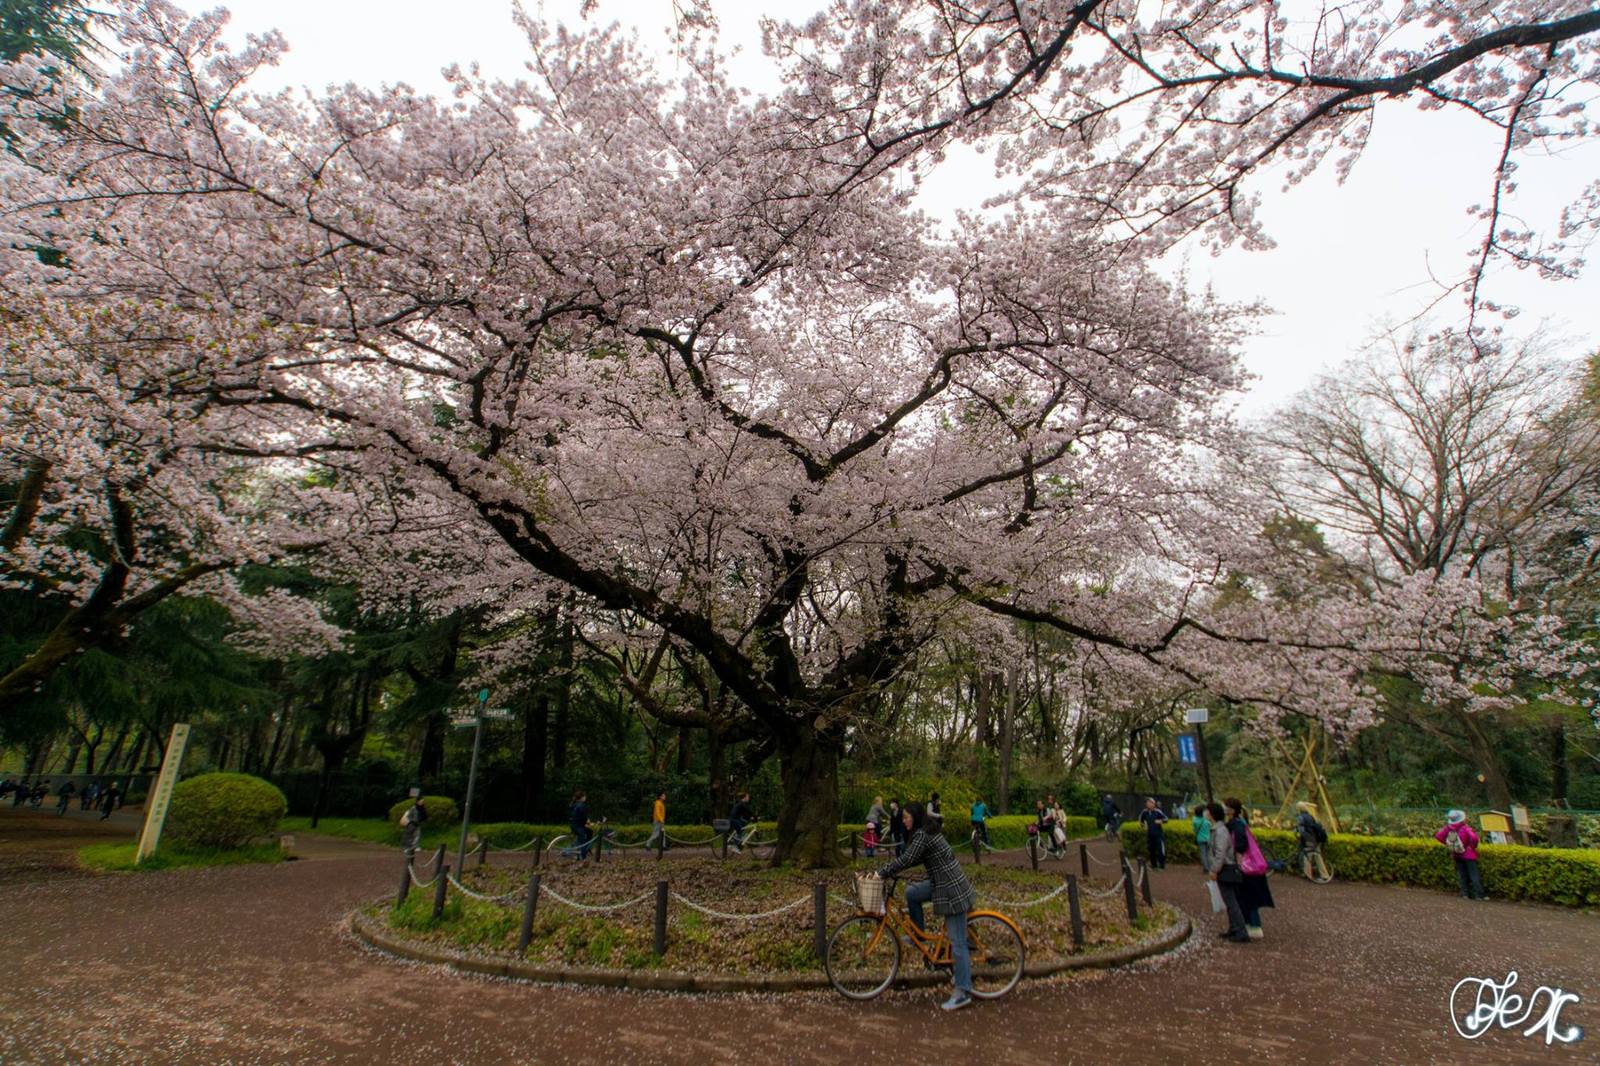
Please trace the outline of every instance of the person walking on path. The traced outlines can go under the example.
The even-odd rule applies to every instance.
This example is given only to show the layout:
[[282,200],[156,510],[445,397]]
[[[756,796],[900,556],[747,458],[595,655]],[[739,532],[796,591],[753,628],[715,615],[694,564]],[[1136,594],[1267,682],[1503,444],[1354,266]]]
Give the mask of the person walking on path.
[[107,820],[117,805],[119,794],[117,783],[111,782],[102,794],[99,801],[101,813],[100,821]]
[[928,874],[928,879],[906,885],[905,901],[909,915],[918,928],[925,930],[923,905],[931,900],[935,914],[944,918],[946,932],[952,951],[954,992],[941,1006],[947,1011],[963,1008],[972,1002],[971,958],[967,937],[967,916],[976,904],[976,894],[943,834],[928,830],[925,812],[921,804],[912,802],[901,813],[902,830],[909,837],[905,851],[876,871],[880,878],[890,877],[911,866],[924,865]]
[[1452,809],[1447,814],[1445,825],[1434,834],[1435,839],[1446,846],[1453,858],[1461,897],[1471,900],[1488,899],[1483,887],[1479,868],[1477,847],[1480,841],[1478,834],[1467,822],[1465,812],[1459,809]]
[[1147,849],[1151,867],[1157,869],[1165,869],[1165,851],[1164,824],[1168,819],[1166,814],[1162,811],[1154,798],[1147,798],[1144,810],[1140,812],[1139,820],[1145,827],[1147,835]]
[[1245,819],[1242,801],[1236,798],[1228,798],[1225,802],[1229,816],[1227,828],[1231,836],[1243,878],[1239,890],[1239,902],[1244,914],[1247,932],[1251,939],[1261,939],[1264,935],[1260,913],[1262,908],[1275,906],[1267,877],[1267,863]]
[[1210,805],[1201,803],[1196,806],[1191,820],[1199,859],[1203,872],[1210,873],[1214,868],[1211,864],[1209,849],[1212,821],[1210,814]]
[[903,810],[897,798],[891,798],[889,812],[890,818],[889,822],[893,841],[894,852],[897,857],[904,853],[907,837],[902,815]]
[[660,790],[656,795],[652,808],[652,830],[649,838],[646,843],[646,850],[656,845],[659,840],[661,849],[665,849],[666,842],[665,835],[666,811],[666,790]]
[[13,807],[19,807],[23,804],[30,794],[30,790],[26,783],[25,779],[20,779],[11,785]]
[[401,815],[401,846],[407,855],[413,854],[419,847],[423,826],[428,817],[423,797],[419,794],[413,798],[413,804]]
[[569,810],[569,828],[577,843],[577,858],[581,860],[587,857],[587,850],[592,837],[590,828],[589,809],[586,802],[586,793],[581,789],[574,792]]
[[884,806],[883,796],[876,796],[868,812],[866,820],[876,827],[875,835],[881,840],[886,830],[888,818]]
[[76,791],[76,787],[70,779],[63,782],[57,791],[58,802],[57,809],[58,816],[64,816],[69,808],[72,797]]
[[976,799],[972,805],[970,813],[970,820],[973,833],[985,847],[990,846],[989,834],[987,828],[987,820],[990,812],[981,797]]
[[99,795],[100,787],[98,782],[90,781],[80,793],[80,811],[88,811],[94,808]]
[[939,792],[933,792],[927,805],[925,811],[925,818],[932,820],[936,820],[942,824],[943,816],[941,800]]
[[1211,879],[1216,885],[1227,915],[1228,927],[1219,936],[1235,943],[1249,943],[1250,938],[1239,898],[1239,893],[1243,880],[1232,835],[1225,825],[1226,812],[1221,804],[1214,802],[1197,808],[1195,817],[1205,820],[1207,827],[1205,850],[1202,854],[1202,861]]
[[32,789],[30,795],[30,806],[35,810],[39,809],[49,790],[47,780],[37,783]]

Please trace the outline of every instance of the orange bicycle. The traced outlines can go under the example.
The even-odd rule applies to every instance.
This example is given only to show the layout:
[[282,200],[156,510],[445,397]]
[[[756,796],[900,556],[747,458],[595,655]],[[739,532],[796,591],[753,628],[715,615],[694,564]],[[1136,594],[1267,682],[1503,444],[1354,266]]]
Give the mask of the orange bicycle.
[[[825,967],[832,986],[845,997],[860,1000],[872,999],[891,986],[898,974],[902,955],[902,938],[910,943],[931,967],[953,966],[951,944],[942,925],[937,935],[921,931],[894,899],[895,878],[878,881],[857,876],[857,901],[862,911],[836,926],[828,940]],[[1016,924],[1002,913],[975,909],[967,917],[967,939],[972,964],[973,996],[986,999],[998,998],[1013,989],[1021,979],[1025,958],[1025,942]]]

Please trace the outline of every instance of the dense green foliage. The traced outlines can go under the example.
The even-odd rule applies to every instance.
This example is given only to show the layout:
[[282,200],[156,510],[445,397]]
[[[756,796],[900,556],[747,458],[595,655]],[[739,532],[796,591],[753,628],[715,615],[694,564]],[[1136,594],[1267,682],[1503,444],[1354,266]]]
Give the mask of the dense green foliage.
[[[457,822],[460,816],[460,812],[454,800],[446,796],[424,795],[423,799],[427,814],[426,827],[447,826]],[[408,798],[395,803],[388,811],[389,822],[394,826],[396,839],[400,836],[399,821],[404,812],[412,806],[412,800]]]
[[174,789],[165,832],[174,843],[189,847],[237,848],[275,832],[288,806],[282,792],[269,782],[246,774],[217,772],[202,775],[179,782]]
[[[1600,906],[1600,851],[1486,844],[1479,847],[1480,867],[1485,890],[1491,897],[1585,907]],[[1452,856],[1442,845],[1431,839],[1383,837],[1333,834],[1323,851],[1337,879],[1394,884],[1456,892],[1457,884]],[[1167,823],[1166,839],[1169,862],[1198,862],[1192,825],[1177,821]],[[1252,828],[1260,845],[1287,857],[1295,848],[1294,834],[1284,829]],[[1125,825],[1122,830],[1124,848],[1132,855],[1147,857],[1145,831],[1137,825]]]

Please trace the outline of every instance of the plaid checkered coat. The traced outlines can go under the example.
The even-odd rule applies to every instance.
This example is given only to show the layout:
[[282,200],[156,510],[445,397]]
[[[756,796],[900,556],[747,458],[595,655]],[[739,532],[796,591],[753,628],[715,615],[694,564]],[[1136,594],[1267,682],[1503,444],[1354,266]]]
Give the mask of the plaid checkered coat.
[[880,868],[878,872],[880,877],[892,876],[909,867],[920,864],[925,865],[933,885],[932,906],[934,913],[941,916],[969,912],[976,905],[976,891],[962,871],[958,861],[946,838],[941,834],[919,830],[912,837],[902,855]]

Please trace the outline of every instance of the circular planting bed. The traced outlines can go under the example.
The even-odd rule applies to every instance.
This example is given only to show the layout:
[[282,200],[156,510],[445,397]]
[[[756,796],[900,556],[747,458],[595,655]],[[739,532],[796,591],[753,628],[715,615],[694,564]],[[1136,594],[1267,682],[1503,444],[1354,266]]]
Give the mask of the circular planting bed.
[[[541,887],[527,950],[518,951],[530,869],[520,856],[512,865],[471,870],[459,889],[451,883],[442,915],[433,918],[435,889],[413,887],[404,903],[376,902],[355,914],[353,929],[368,944],[403,957],[450,965],[467,971],[533,979],[674,990],[774,991],[828,986],[814,948],[814,885],[826,883],[826,930],[856,913],[849,870],[815,871],[770,868],[755,862],[684,856],[660,863],[638,857],[598,864],[548,859],[540,869]],[[1079,882],[1084,944],[1074,948],[1068,895],[1061,874],[991,866],[964,867],[978,890],[978,906],[1010,915],[1025,936],[1028,976],[1119,964],[1170,949],[1188,936],[1188,920],[1172,907],[1139,903],[1139,918],[1129,922],[1122,891],[1112,882]],[[668,882],[666,952],[658,956],[653,948],[657,885]],[[948,982],[948,972],[925,970],[913,953],[901,971],[908,984]]]

